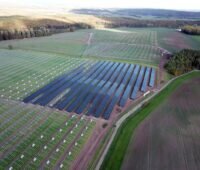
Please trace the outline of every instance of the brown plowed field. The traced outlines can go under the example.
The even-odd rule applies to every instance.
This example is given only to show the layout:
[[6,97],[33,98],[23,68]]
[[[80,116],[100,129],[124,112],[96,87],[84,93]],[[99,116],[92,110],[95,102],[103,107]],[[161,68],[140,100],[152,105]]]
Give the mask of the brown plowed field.
[[189,80],[180,87],[158,108],[138,127],[135,133],[134,137],[130,143],[128,149],[127,154],[123,163],[122,169],[127,170],[195,170],[200,170],[200,102],[200,77]]

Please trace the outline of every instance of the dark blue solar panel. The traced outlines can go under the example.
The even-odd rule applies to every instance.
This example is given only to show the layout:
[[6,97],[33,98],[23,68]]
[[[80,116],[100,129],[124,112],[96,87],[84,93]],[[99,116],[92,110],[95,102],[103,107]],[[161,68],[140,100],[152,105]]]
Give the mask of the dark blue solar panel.
[[62,101],[59,102],[57,106],[58,106],[59,109],[64,109],[68,104],[72,102],[74,97],[79,94],[83,89],[84,91],[84,87],[87,86],[91,86],[90,83],[94,79],[99,76],[99,75],[109,63],[107,62],[105,62],[98,70],[89,77],[83,81],[76,83],[75,86],[73,86],[72,90],[66,95],[64,96]]
[[105,109],[111,97],[115,91],[116,89],[119,85],[123,79],[129,66],[128,64],[125,64],[124,68],[122,70],[114,83],[109,90],[105,95],[105,96],[100,104],[96,107],[96,111],[94,112],[94,116],[97,117],[99,117],[102,112],[103,114],[103,112]]
[[[118,75],[120,70],[121,70],[124,64],[119,64],[119,65],[113,75],[112,74],[108,81],[105,80],[105,82],[103,81],[101,81],[95,89],[87,95],[85,99],[81,104],[76,110],[76,113],[80,113],[79,114],[83,112],[83,111],[86,107],[93,99],[95,96],[95,100],[97,96],[98,97],[104,94],[105,96],[104,91],[104,90],[108,88],[113,82]],[[93,103],[95,103],[94,101]],[[101,97],[100,98],[101,100]]]
[[129,79],[130,79],[132,73],[134,68],[134,65],[131,65],[128,70],[124,78],[123,79],[122,83],[120,85],[114,93],[112,98],[111,101],[103,114],[104,118],[107,119],[109,118],[111,113],[112,113],[112,111],[119,100],[121,95],[122,95],[123,91],[127,84]]
[[104,67],[104,70],[100,73],[98,77],[92,81],[90,85],[84,85],[83,89],[81,90],[83,91],[80,91],[78,96],[77,96],[76,100],[72,102],[66,110],[69,112],[73,111],[76,107],[78,107],[79,102],[82,100],[83,100],[83,96],[85,96],[88,92],[93,90],[96,87],[94,86],[105,78],[103,77],[106,77],[112,68],[114,63],[109,63],[105,69]]
[[71,86],[73,86],[78,81],[82,81],[86,78],[88,77],[95,72],[97,68],[98,69],[103,63],[99,63],[101,64],[97,64],[95,68],[94,66],[93,68],[88,70],[85,76],[84,77],[84,73],[71,79],[72,80],[68,79],[67,80],[69,81],[66,81],[58,87],[56,85],[57,89],[55,89],[44,96],[43,96],[35,101],[34,103],[36,104],[37,103],[44,106],[45,105],[49,103],[52,99],[64,91],[68,88],[72,89],[71,88]]
[[147,85],[149,81],[150,70],[151,70],[148,66],[147,69],[146,69],[144,78],[141,89],[142,92],[146,92],[147,88]]
[[134,86],[135,82],[139,72],[140,67],[141,66],[137,65],[136,66],[129,82],[128,85],[125,90],[122,97],[121,98],[119,104],[119,106],[124,107],[130,95],[131,91],[131,90]]
[[123,68],[124,64],[120,64],[110,79],[111,80],[108,80],[104,86],[102,88],[96,95],[91,105],[90,104],[90,108],[88,114],[93,114],[97,106],[101,101],[103,97],[104,97],[111,86],[114,82],[118,75],[120,74],[120,70]]
[[149,85],[150,87],[154,87],[155,81],[156,71],[153,67],[152,69],[150,79]]
[[132,93],[131,95],[131,99],[135,99],[137,97],[137,93],[140,88],[140,86],[142,82],[145,69],[146,68],[142,66],[142,67],[139,74],[137,78],[137,80]]

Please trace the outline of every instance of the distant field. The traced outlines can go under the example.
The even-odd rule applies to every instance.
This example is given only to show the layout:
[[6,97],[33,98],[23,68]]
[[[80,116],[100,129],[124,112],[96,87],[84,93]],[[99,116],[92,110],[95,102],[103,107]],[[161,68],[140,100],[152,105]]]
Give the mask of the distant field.
[[139,170],[152,169],[156,170],[165,169],[177,170],[178,169],[191,169],[196,170],[200,169],[200,163],[199,158],[200,152],[200,145],[198,141],[200,140],[199,131],[200,133],[200,127],[199,123],[200,119],[200,107],[199,103],[200,95],[199,87],[200,81],[200,76],[190,80],[186,82],[180,87],[161,105],[138,127],[132,140],[127,151],[127,157],[125,157],[124,163],[122,169],[128,170],[129,169]]
[[15,50],[6,50],[0,49],[0,72],[1,70],[0,79],[0,97],[2,98],[22,100],[26,96],[31,93],[40,88],[51,81],[56,77],[73,69],[79,66],[79,65],[88,60],[67,57],[61,56],[54,54],[48,54],[44,53],[27,51]]
[[157,41],[157,45],[163,48],[169,50],[167,51],[173,52],[178,51],[184,48],[200,49],[200,36],[193,36],[185,34],[182,33],[175,30],[176,29],[162,28],[121,28],[121,30],[131,31],[133,32],[138,30],[141,32],[154,32],[158,35],[156,35]]
[[12,45],[14,49],[19,49],[53,53],[65,55],[73,57],[92,57],[96,58],[109,59],[121,59],[129,61],[141,62],[154,65],[159,63],[161,54],[158,48],[159,46],[172,52],[178,51],[184,48],[200,49],[199,42],[199,38],[194,36],[185,35],[173,29],[161,28],[119,28],[117,29],[103,29],[97,30],[93,29],[89,30],[81,30],[73,32],[57,34],[49,37],[44,37],[28,39],[20,40],[12,40],[8,41],[0,42],[0,48],[8,48],[9,45]]
[[200,40],[199,42],[196,38],[195,40],[195,36],[187,35],[183,33],[177,31],[173,29],[159,28],[155,29],[156,31],[157,29],[158,39],[158,44],[163,48],[168,50],[172,52],[175,52],[185,48],[193,49],[197,49],[200,50]]
[[4,100],[0,99],[0,115],[1,119],[0,132],[1,136],[0,137],[0,160],[0,169],[8,169],[12,167],[14,169],[37,169],[40,167],[47,169],[58,168],[61,166],[69,168],[76,159],[87,140],[89,139],[93,130],[95,126],[95,121],[85,117],[67,115],[60,112],[53,112],[47,109],[25,105],[20,103],[12,102],[11,101],[7,102]]
[[92,57],[109,58],[115,58],[135,61],[135,60],[144,62],[145,63],[158,63],[159,61],[160,55],[158,50],[155,46],[157,45],[157,36],[156,32],[150,31],[145,31],[137,29],[130,30],[126,31],[127,30],[113,29],[107,29],[105,30],[97,30],[93,31],[93,32],[90,45],[88,46],[83,55],[84,56],[88,57]]
[[55,35],[49,37],[31,38],[33,39],[15,40],[5,41],[0,43],[0,48],[8,48],[9,45],[12,45],[14,49],[18,49],[38,51],[52,53],[61,54],[73,57],[93,57],[97,58],[110,59],[114,58],[133,61],[140,61],[144,63],[158,64],[160,58],[160,54],[158,50],[155,46],[157,45],[157,33],[154,31],[149,31],[141,29],[133,29],[129,31],[118,29],[95,30],[91,29],[92,30],[81,30],[71,33],[63,33]]

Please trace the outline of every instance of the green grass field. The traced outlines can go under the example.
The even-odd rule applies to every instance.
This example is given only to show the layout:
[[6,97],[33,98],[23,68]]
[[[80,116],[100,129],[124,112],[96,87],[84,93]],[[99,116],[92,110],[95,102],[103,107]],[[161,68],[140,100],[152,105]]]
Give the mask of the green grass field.
[[118,131],[110,148],[107,154],[101,167],[102,170],[108,169],[114,169],[116,170],[121,168],[128,146],[129,143],[133,134],[134,134],[134,131],[143,120],[164,101],[165,101],[167,97],[171,95],[183,82],[194,77],[200,76],[200,72],[194,72],[179,78],[172,82],[171,84],[155,97],[145,106],[135,114],[128,118],[122,125]]
[[[1,146],[0,155],[1,160],[0,163],[0,169],[4,169],[6,168],[13,167],[13,169],[38,169],[39,167],[52,168],[63,164],[63,168],[66,167],[70,167],[79,154],[80,152],[92,133],[95,126],[95,121],[91,122],[90,118],[75,115],[71,116],[61,112],[53,111],[44,108],[31,106],[15,102],[8,102],[2,99],[0,101],[0,115],[1,119],[0,130],[0,142]],[[71,155],[67,154],[71,151]],[[47,164],[47,160],[49,163]]]

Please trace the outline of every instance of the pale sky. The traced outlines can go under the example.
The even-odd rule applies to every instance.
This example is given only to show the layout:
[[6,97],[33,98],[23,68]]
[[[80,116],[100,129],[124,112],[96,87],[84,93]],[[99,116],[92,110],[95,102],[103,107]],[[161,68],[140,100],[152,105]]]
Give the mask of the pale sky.
[[177,9],[182,10],[180,9],[191,10],[200,10],[200,0],[0,0],[1,4],[1,7],[6,6],[29,6],[29,7],[33,6],[37,6],[49,8],[57,7],[70,8],[121,8],[150,8],[171,9]]

